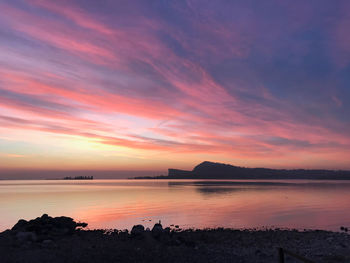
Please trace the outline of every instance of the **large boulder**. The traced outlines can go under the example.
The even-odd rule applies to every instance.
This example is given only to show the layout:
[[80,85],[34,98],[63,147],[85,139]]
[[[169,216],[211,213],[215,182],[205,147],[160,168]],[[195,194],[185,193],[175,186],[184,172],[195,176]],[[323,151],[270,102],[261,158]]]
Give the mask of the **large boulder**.
[[77,227],[85,227],[88,225],[85,223],[76,223],[72,218],[63,216],[59,217],[51,217],[46,214],[42,215],[42,216],[32,220],[28,221],[22,219],[17,222],[10,231],[16,236],[17,240],[21,242],[28,241],[38,241],[46,239],[58,238],[62,236],[69,235],[73,234],[76,231]]
[[145,229],[143,225],[134,225],[131,231],[131,234],[136,236],[140,235],[144,233]]
[[68,217],[60,216],[62,217],[56,217],[51,219],[50,226],[52,225],[56,232],[58,231],[58,234],[73,234],[77,226],[77,224],[72,218]]
[[23,243],[27,241],[33,242],[37,241],[37,235],[33,232],[18,232],[16,235],[16,239],[21,243]]
[[27,227],[28,222],[26,220],[22,219],[20,219],[12,228],[11,230],[14,231],[19,231],[25,229],[26,225]]
[[152,229],[152,235],[157,238],[157,237],[161,236],[163,232],[163,228],[161,224],[162,223],[156,223]]

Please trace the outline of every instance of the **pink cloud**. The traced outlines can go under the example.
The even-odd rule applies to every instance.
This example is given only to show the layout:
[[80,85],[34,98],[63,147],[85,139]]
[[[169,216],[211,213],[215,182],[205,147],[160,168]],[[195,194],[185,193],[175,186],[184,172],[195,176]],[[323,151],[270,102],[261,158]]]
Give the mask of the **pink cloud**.
[[[48,11],[66,19],[60,19],[55,16],[49,17],[2,4],[1,9],[7,11],[3,18],[11,28],[22,36],[59,50],[57,60],[62,61],[68,58],[72,66],[67,63],[59,68],[63,72],[57,73],[55,67],[49,67],[45,73],[35,68],[36,63],[31,61],[34,69],[23,72],[15,67],[0,66],[1,82],[7,84],[0,88],[16,95],[10,98],[0,98],[0,107],[18,112],[11,117],[20,119],[20,113],[26,113],[28,122],[7,118],[2,119],[3,125],[10,128],[34,130],[57,134],[76,135],[93,139],[103,144],[124,146],[130,148],[174,153],[213,154],[222,154],[226,156],[253,159],[265,159],[289,156],[291,152],[317,154],[326,148],[329,156],[338,156],[337,150],[348,157],[350,152],[345,149],[350,143],[350,136],[331,128],[341,126],[337,120],[329,120],[329,126],[325,125],[322,119],[309,115],[303,116],[302,120],[296,119],[293,114],[302,112],[287,101],[276,97],[261,84],[248,93],[245,86],[233,82],[231,91],[217,81],[199,61],[188,56],[181,56],[159,40],[153,29],[165,30],[185,48],[191,48],[191,44],[198,45],[191,55],[197,58],[204,57],[208,54],[215,55],[214,63],[224,59],[228,54],[240,59],[246,58],[250,53],[251,46],[256,39],[246,36],[233,24],[221,24],[217,22],[195,25],[200,34],[209,36],[214,40],[200,44],[200,38],[192,41],[186,36],[174,28],[166,28],[164,24],[142,17],[139,24],[146,23],[149,32],[142,32],[143,27],[122,28],[117,26],[107,25],[77,6],[68,9],[57,3],[42,1],[30,2],[41,11]],[[119,132],[118,114],[124,114],[160,124],[153,127],[143,127],[139,123],[140,129],[152,132],[152,136],[141,134],[133,134],[131,130]],[[263,97],[267,103],[249,102],[237,94],[244,91],[249,95]],[[150,73],[142,75],[133,67],[132,62],[148,65]],[[331,98],[339,106],[342,102],[336,97]],[[248,30],[256,30],[254,24],[248,25]],[[105,116],[111,116],[111,123],[107,123]],[[297,30],[300,25],[296,23],[291,30]],[[149,92],[146,88],[154,88],[158,92]],[[29,99],[43,102],[35,105]],[[220,40],[221,45],[216,46],[216,38]],[[340,26],[339,32],[343,32],[345,27]],[[107,88],[103,81],[110,82]],[[341,25],[347,25],[346,18]],[[75,72],[76,67],[82,71]]]

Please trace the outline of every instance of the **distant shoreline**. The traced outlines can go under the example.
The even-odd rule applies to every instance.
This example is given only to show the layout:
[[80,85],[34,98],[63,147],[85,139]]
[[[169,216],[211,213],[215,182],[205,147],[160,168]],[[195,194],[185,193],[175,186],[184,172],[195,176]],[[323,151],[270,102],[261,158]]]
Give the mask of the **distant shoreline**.
[[65,177],[61,179],[63,180],[92,180],[95,178],[92,176],[76,176],[74,177]]
[[147,177],[138,177],[128,178],[126,179],[133,180],[220,180],[224,181],[235,180],[254,180],[258,181],[273,180],[305,180],[326,181],[350,181],[350,178],[271,178],[268,177],[264,178],[248,177],[244,178],[236,177],[238,178],[233,177],[229,178],[222,178],[218,177],[218,178],[197,177],[192,177],[184,178],[180,177],[176,178],[177,177],[161,176],[157,176],[151,177],[145,176]]
[[291,169],[293,170],[283,169],[257,168],[249,168],[230,165],[221,163],[217,163],[205,161],[194,167],[192,171],[168,168],[168,175],[135,177],[132,179],[219,179],[242,180],[296,180],[294,179],[303,180],[350,180],[350,171],[336,170],[306,169]]

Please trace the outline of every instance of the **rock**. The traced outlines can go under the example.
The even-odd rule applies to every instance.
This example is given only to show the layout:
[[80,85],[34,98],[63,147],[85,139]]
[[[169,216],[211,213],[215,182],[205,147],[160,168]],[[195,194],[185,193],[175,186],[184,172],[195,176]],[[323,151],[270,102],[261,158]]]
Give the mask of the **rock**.
[[47,214],[43,214],[41,218],[43,220],[48,220],[52,217],[49,217]]
[[134,225],[131,231],[131,234],[137,236],[137,235],[141,235],[144,231],[145,230],[143,225]]
[[49,234],[56,236],[62,236],[67,235],[71,233],[71,230],[68,228],[64,228],[56,227],[52,229]]
[[152,229],[152,235],[155,237],[159,237],[163,232],[163,228],[161,224],[160,223],[156,223]]
[[22,229],[26,226],[28,222],[26,220],[22,219],[20,219],[12,228],[11,230],[13,231],[17,231]]
[[53,218],[47,215],[48,214],[43,214],[42,216],[32,220],[28,221],[21,219],[15,224],[11,230],[12,233],[17,234],[16,236],[17,240],[21,240],[20,243],[24,240],[30,240],[35,242],[47,239],[51,239],[67,235],[71,235],[75,232],[77,227],[85,227],[88,225],[85,223],[77,223],[71,218],[62,216]]
[[47,247],[47,246],[51,246],[53,243],[53,241],[49,239],[42,241],[42,246]]
[[88,224],[83,222],[80,222],[75,225],[78,227],[84,228],[87,227]]
[[6,230],[1,233],[0,234],[4,236],[6,236],[11,235],[12,231],[9,229]]
[[23,243],[27,241],[31,241],[33,242],[37,241],[37,235],[33,232],[18,232],[16,235],[16,239],[21,243]]
[[174,241],[174,245],[179,246],[183,243],[178,239],[175,239]]
[[61,229],[61,233],[64,234],[73,233],[75,229],[77,226],[77,224],[72,218],[68,217],[60,216],[62,217],[57,217],[53,218],[52,222],[56,229]]
[[333,241],[333,237],[328,237],[326,240],[330,243],[334,242]]

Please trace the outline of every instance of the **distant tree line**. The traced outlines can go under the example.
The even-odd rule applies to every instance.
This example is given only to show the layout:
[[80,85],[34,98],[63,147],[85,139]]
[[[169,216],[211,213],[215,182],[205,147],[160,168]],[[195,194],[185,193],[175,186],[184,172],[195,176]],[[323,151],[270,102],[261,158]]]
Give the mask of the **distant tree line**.
[[65,177],[62,179],[67,180],[93,180],[93,176],[78,176],[74,177]]

